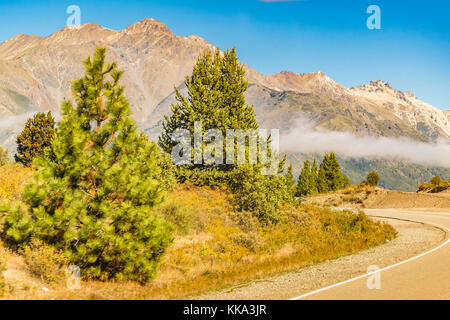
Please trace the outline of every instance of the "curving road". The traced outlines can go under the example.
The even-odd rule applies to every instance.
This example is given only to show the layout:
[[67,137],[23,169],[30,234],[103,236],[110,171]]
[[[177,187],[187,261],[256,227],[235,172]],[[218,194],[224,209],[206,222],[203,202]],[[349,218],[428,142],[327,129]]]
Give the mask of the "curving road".
[[[426,212],[395,209],[365,209],[367,214],[373,216],[402,219],[434,225],[446,231],[446,238],[440,245],[412,258],[382,269],[376,274],[367,274],[324,288],[293,298],[292,300],[308,299],[321,300],[333,299],[338,300],[357,299],[371,300],[384,299],[392,300],[415,299],[450,299],[450,212]],[[379,275],[380,289],[368,289],[368,277],[373,279]]]

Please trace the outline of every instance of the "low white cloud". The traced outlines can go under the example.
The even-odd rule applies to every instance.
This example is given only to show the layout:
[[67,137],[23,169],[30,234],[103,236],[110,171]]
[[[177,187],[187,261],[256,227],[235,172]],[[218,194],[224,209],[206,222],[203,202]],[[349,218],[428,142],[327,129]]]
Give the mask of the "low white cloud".
[[20,126],[24,127],[25,124],[28,118],[32,117],[35,113],[25,113],[27,114],[23,114],[15,116],[10,116],[0,119],[0,130],[14,129]]
[[[31,113],[26,113],[14,116],[8,116],[4,118],[0,119],[0,130],[23,129],[28,119],[33,117],[37,112],[29,112]],[[52,116],[54,117],[56,122],[59,121],[61,115],[59,112],[53,113],[52,111]]]
[[[29,112],[31,113],[20,114],[22,115],[11,116],[0,118],[0,146],[8,150],[11,155],[16,152],[16,138],[24,128],[26,123],[28,119],[33,117],[37,112]],[[59,113],[52,113],[54,118],[57,123],[62,115],[58,112]]]
[[293,152],[316,153],[334,152],[344,157],[360,158],[365,157],[395,159],[409,160],[413,163],[423,164],[450,168],[450,139],[427,143],[417,141],[407,138],[368,137],[360,137],[348,132],[324,131],[313,130],[314,122],[301,118],[296,121],[295,128],[289,132],[280,136],[280,147],[282,152]]

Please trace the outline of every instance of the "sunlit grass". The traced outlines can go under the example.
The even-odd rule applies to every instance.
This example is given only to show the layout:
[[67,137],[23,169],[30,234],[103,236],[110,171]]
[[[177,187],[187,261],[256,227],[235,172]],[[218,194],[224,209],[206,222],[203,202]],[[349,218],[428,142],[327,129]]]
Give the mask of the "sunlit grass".
[[[175,242],[167,251],[159,269],[158,277],[147,285],[142,286],[135,283],[87,281],[83,281],[81,291],[68,291],[63,284],[43,296],[57,299],[167,299],[184,298],[282,272],[293,270],[323,261],[354,253],[380,244],[395,237],[395,231],[391,226],[373,221],[362,213],[356,214],[311,206],[291,207],[284,208],[285,216],[281,222],[275,225],[264,225],[247,213],[234,212],[228,201],[229,194],[223,190],[216,190],[186,186],[178,186],[161,207],[157,208],[155,213],[165,215],[170,214],[177,217],[171,220],[179,229]],[[43,297],[33,292],[28,292],[25,297],[31,298]]]

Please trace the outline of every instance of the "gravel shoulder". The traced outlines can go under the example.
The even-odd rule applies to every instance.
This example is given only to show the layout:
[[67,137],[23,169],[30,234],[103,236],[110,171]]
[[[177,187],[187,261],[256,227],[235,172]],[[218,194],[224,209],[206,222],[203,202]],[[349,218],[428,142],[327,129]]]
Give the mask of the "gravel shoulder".
[[421,253],[441,243],[445,239],[446,233],[440,229],[419,223],[405,221],[393,219],[375,218],[378,220],[385,221],[392,225],[398,232],[398,238],[384,244],[355,254],[303,268],[293,272],[284,273],[235,286],[222,290],[201,295],[194,298],[200,300],[254,300],[289,299],[366,273],[369,266],[375,265],[381,268],[397,263]]

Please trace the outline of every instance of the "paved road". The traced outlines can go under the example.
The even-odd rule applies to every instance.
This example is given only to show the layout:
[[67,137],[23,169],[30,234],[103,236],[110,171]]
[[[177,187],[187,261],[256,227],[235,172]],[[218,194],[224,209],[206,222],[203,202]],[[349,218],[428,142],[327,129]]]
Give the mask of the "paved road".
[[[409,259],[403,263],[381,269],[379,276],[380,289],[368,289],[368,276],[362,276],[342,283],[318,290],[308,294],[297,297],[292,299],[335,299],[339,300],[354,299],[387,299],[391,300],[404,299],[450,299],[450,212],[425,212],[394,209],[375,209],[371,210],[365,210],[368,215],[375,216],[397,218],[437,225],[447,231],[446,239],[439,246],[420,255],[416,258]],[[376,284],[376,274],[370,276],[372,286]]]

